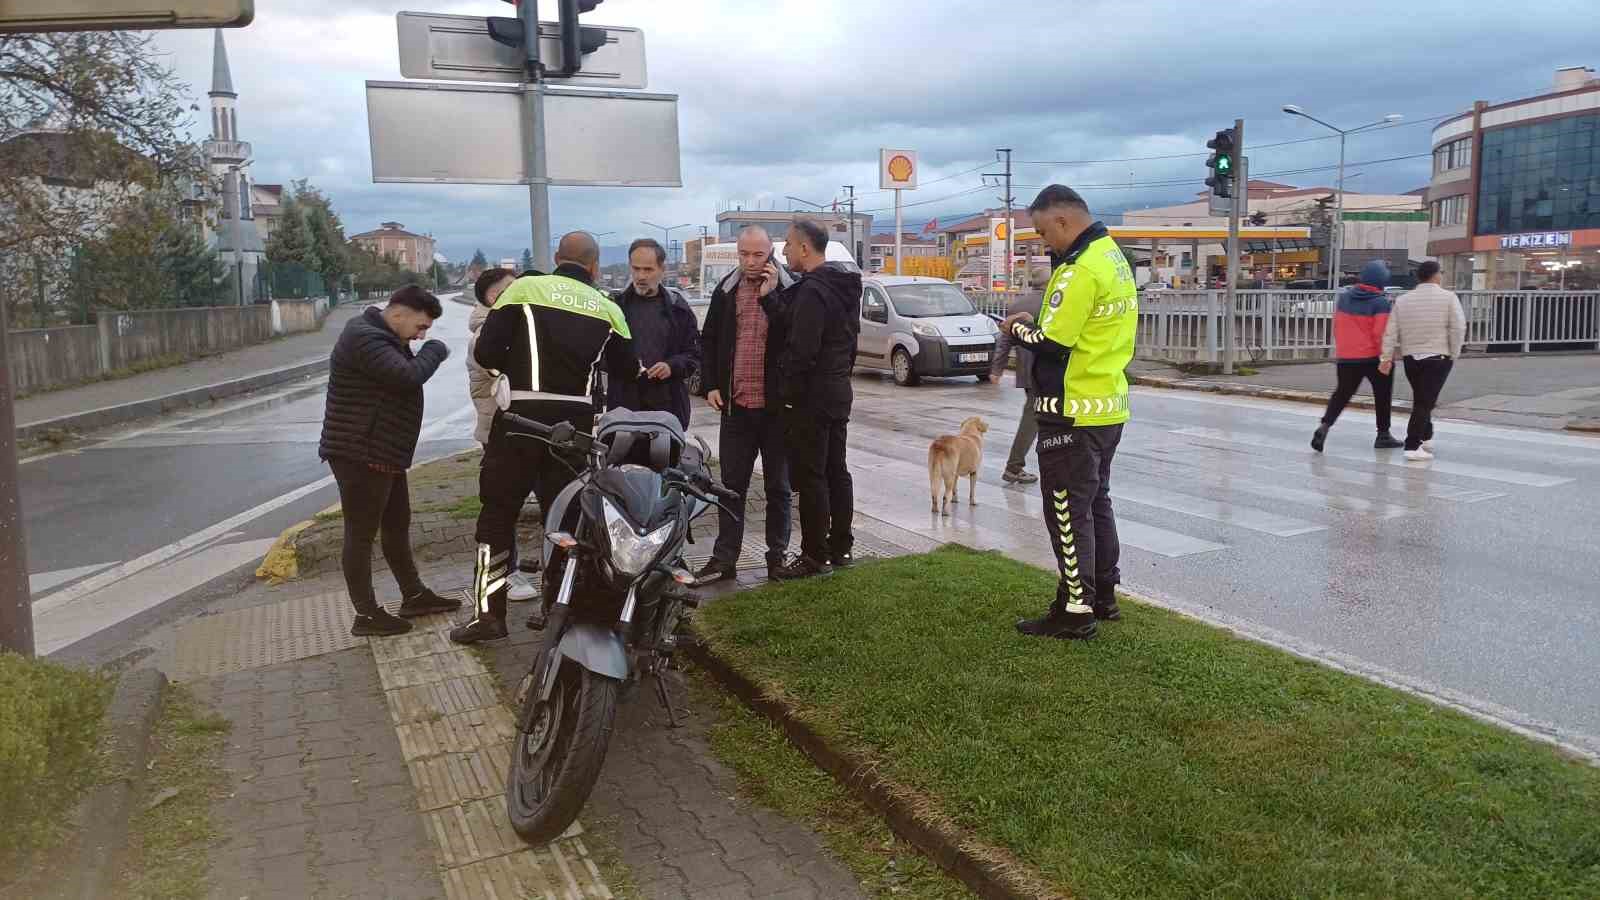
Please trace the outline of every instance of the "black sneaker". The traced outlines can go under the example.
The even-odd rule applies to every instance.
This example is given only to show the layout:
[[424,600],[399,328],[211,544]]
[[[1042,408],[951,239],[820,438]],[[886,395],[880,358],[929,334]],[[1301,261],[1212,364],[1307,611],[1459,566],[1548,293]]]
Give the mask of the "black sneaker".
[[1102,601],[1098,600],[1092,604],[1093,613],[1095,620],[1110,621],[1116,621],[1121,619],[1120,607],[1114,593],[1108,600]]
[[403,619],[395,616],[380,607],[376,612],[370,615],[356,615],[350,632],[354,636],[394,636],[408,633],[413,630],[413,624]]
[[481,642],[508,638],[508,631],[504,620],[481,614],[470,621],[451,630],[449,637],[453,643],[468,645]]
[[1319,425],[1314,434],[1311,440],[1311,446],[1315,451],[1319,453],[1323,452],[1326,438],[1328,434],[1328,426],[1324,425]]
[[525,623],[527,629],[534,631],[541,631],[545,628],[548,615],[545,604],[541,602],[534,605],[530,614]]
[[829,564],[835,569],[850,568],[854,562],[853,552],[847,551],[843,553],[830,555]]
[[1404,447],[1404,443],[1394,438],[1390,432],[1386,431],[1382,431],[1377,434],[1374,445],[1374,449],[1398,449]]
[[1023,469],[1007,469],[1002,473],[1002,478],[1005,483],[1011,484],[1030,485],[1038,482],[1038,476]]
[[817,561],[801,554],[788,564],[771,573],[773,578],[780,581],[794,581],[819,576],[829,575],[833,573],[833,567],[829,563]]
[[420,594],[404,600],[399,611],[399,617],[409,618],[432,614],[451,612],[460,608],[463,603],[459,597],[453,598],[441,596],[429,589],[424,589]]
[[710,559],[695,575],[695,586],[705,586],[724,580],[735,578],[737,573],[735,566],[714,559]]
[[1097,630],[1094,614],[1057,612],[1054,607],[1045,616],[1035,619],[1018,621],[1015,626],[1018,632],[1027,636],[1049,637],[1053,638],[1085,640],[1095,637]]

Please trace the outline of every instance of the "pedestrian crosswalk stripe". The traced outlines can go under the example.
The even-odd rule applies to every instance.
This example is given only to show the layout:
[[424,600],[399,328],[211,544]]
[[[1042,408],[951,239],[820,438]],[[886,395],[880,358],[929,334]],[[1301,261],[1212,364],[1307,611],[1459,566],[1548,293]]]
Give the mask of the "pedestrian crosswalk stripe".
[[[1353,452],[1341,452],[1330,449],[1324,451],[1329,458],[1364,461],[1418,471],[1423,471],[1533,487],[1552,487],[1573,482],[1574,478],[1467,464],[1441,459],[1432,460],[1423,466],[1407,462],[1401,454],[1359,455]],[[1174,429],[1173,434],[1210,438],[1236,444],[1309,452],[1309,448],[1304,442],[1259,433],[1232,431],[1201,427]]]
[[1327,526],[1273,513],[1236,503],[1218,501],[1162,489],[1138,485],[1130,485],[1125,482],[1114,484],[1110,492],[1114,499],[1155,507],[1282,537],[1288,537],[1326,530]]

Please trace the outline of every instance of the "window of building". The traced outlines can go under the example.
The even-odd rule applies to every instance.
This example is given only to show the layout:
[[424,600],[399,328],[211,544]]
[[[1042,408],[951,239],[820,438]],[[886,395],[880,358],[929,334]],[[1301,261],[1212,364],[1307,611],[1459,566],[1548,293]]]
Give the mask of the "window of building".
[[1434,165],[1433,170],[1435,174],[1460,169],[1471,165],[1472,137],[1465,137],[1450,142],[1441,146],[1434,151]]
[[1464,195],[1457,195],[1431,203],[1432,221],[1432,227],[1441,227],[1465,224],[1468,197]]
[[1540,231],[1556,231],[1600,227],[1600,114],[1590,113],[1484,132],[1474,233],[1485,235]]

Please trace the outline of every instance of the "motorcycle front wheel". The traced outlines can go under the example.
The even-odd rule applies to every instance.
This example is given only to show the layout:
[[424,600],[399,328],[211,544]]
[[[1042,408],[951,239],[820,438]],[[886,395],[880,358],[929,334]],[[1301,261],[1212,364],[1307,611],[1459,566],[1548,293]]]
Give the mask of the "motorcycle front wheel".
[[531,843],[542,844],[555,840],[576,820],[599,777],[613,729],[619,682],[589,671],[563,657],[549,701],[540,704],[536,692],[530,690],[524,700],[521,723],[531,723],[527,730],[519,729],[513,748],[506,789],[508,814],[515,833]]

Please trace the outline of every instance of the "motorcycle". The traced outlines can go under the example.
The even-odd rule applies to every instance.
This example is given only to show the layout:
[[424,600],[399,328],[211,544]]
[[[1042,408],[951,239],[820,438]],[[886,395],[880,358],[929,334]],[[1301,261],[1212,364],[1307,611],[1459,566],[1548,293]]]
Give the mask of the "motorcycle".
[[566,423],[547,425],[504,411],[510,435],[549,443],[554,457],[573,468],[576,476],[546,511],[543,557],[543,641],[520,688],[518,728],[505,790],[512,828],[527,841],[541,843],[557,839],[575,820],[598,779],[608,747],[620,692],[650,676],[673,728],[679,720],[663,675],[676,649],[675,632],[684,609],[698,607],[698,599],[686,589],[695,580],[680,560],[693,521],[715,505],[737,516],[738,495],[715,481],[706,465],[710,452],[702,440],[690,445],[675,415],[615,409],[601,416],[591,436]]

